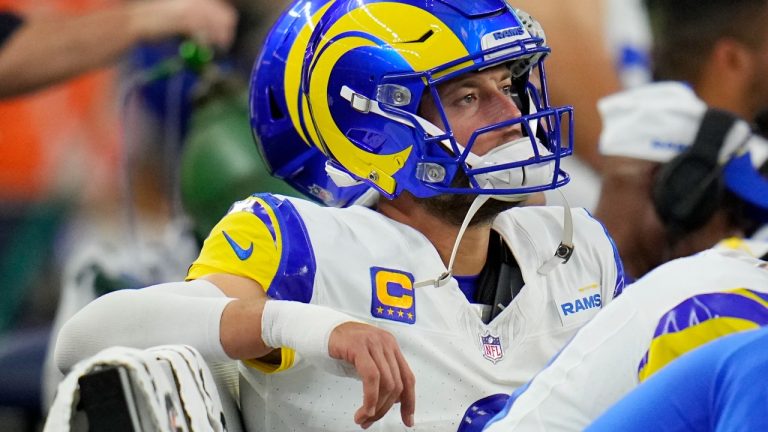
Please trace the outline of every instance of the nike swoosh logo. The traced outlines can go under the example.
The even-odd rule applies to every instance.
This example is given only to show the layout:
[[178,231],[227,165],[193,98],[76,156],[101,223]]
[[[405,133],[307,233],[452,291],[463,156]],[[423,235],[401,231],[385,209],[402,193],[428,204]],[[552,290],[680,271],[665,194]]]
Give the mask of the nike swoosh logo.
[[252,241],[247,249],[243,248],[239,245],[223,230],[222,233],[240,260],[243,261],[247,260],[252,254],[253,250],[253,245]]

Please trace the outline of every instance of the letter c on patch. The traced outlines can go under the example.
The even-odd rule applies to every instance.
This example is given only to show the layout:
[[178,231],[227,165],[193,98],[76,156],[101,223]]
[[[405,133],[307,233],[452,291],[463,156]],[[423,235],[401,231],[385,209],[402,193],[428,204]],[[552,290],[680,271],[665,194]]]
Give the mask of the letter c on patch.
[[408,309],[412,307],[413,303],[413,282],[407,274],[383,270],[379,270],[375,276],[376,295],[380,302],[385,305],[404,309]]

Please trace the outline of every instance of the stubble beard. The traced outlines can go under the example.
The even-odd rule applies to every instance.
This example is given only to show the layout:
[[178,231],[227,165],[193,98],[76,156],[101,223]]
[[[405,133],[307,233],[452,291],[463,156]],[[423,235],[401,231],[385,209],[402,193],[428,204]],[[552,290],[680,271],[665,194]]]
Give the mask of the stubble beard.
[[[430,214],[456,227],[460,227],[476,195],[469,195],[447,194],[418,200],[421,206],[427,210]],[[493,199],[492,198],[485,202],[473,217],[469,224],[470,227],[481,225],[490,225],[496,217],[502,212],[517,206],[520,202],[510,202]]]
[[[428,213],[449,224],[457,227],[461,226],[472,204],[477,196],[476,194],[443,194],[428,198],[417,199],[417,201]],[[469,225],[471,227],[482,225],[490,225],[496,217],[502,212],[518,206],[520,202],[501,201],[491,198],[484,203],[472,218]],[[460,171],[452,183],[454,187],[468,187],[469,181],[464,172]]]

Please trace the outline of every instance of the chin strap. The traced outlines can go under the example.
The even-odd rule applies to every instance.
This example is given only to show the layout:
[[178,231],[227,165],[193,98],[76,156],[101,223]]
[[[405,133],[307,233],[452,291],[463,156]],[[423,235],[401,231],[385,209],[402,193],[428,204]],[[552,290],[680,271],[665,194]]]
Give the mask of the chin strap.
[[542,275],[546,275],[551,271],[559,264],[565,264],[571,257],[574,251],[573,236],[573,225],[570,207],[564,195],[560,189],[557,189],[563,201],[564,217],[564,224],[562,236],[562,239],[553,256],[546,260],[539,268],[537,272]]
[[[546,260],[539,268],[537,272],[542,275],[546,275],[558,265],[567,263],[573,254],[575,248],[573,244],[573,226],[571,210],[569,205],[562,192],[558,189],[564,204],[564,223],[562,239],[553,256]],[[434,279],[428,279],[414,283],[414,288],[426,287],[427,286],[442,287],[451,279],[453,267],[460,242],[471,220],[480,208],[493,195],[478,195],[474,200],[467,213],[462,223],[453,247],[447,270]]]
[[452,271],[455,260],[456,254],[462,238],[472,218],[480,208],[492,195],[477,195],[470,207],[463,221],[454,244],[451,255],[447,271],[438,276],[436,279],[431,279],[418,282],[414,284],[414,288],[429,286],[440,287],[445,285],[452,278]]

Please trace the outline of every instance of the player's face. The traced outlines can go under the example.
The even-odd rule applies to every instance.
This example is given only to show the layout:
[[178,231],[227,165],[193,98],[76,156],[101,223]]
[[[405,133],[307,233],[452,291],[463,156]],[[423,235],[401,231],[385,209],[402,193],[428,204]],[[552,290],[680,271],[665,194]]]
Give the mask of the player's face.
[[[467,145],[472,135],[477,129],[522,116],[517,104],[518,96],[513,93],[511,74],[507,66],[501,65],[478,72],[469,73],[438,86],[438,95],[454,135],[459,144]],[[474,199],[474,195],[440,195],[435,197],[421,200],[422,205],[432,214],[456,226],[461,224]],[[493,130],[477,136],[471,151],[480,157],[494,148],[523,136],[520,124]],[[471,222],[471,226],[490,223],[497,214],[520,203],[491,200],[481,207]],[[428,120],[442,129],[446,130],[431,94],[426,93],[421,106],[421,115]],[[465,187],[469,185],[469,179],[459,170],[453,186]]]
[[[471,136],[477,129],[522,116],[516,101],[519,96],[513,93],[511,75],[508,67],[501,65],[483,71],[465,74],[439,86],[438,92],[442,105],[455,137],[460,144],[467,145]],[[521,137],[522,133],[520,125],[514,125],[479,135],[472,148],[472,152],[481,156],[496,147]],[[446,130],[431,94],[426,93],[422,105],[422,115],[428,120],[444,130]]]

